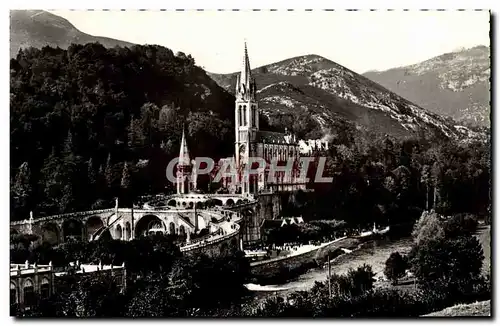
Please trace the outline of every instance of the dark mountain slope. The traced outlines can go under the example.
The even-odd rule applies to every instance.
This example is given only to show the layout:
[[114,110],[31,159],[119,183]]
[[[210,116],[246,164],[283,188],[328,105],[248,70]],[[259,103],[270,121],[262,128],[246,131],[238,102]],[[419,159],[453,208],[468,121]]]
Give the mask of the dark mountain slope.
[[59,47],[65,49],[72,43],[78,44],[82,44],[98,42],[106,47],[123,46],[130,46],[134,44],[109,38],[89,35],[82,32],[75,28],[70,22],[63,18],[42,10],[10,10],[10,57],[16,56],[20,48],[25,48],[32,47],[39,48],[46,46]]

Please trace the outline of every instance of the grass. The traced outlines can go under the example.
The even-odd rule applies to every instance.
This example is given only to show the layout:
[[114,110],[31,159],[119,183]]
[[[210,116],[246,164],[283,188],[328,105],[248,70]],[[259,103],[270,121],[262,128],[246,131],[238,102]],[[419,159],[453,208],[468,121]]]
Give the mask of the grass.
[[459,317],[472,316],[476,317],[485,316],[491,316],[491,307],[490,300],[479,302],[468,304],[460,304],[450,307],[444,309],[440,311],[434,312],[430,314],[424,315],[424,317]]

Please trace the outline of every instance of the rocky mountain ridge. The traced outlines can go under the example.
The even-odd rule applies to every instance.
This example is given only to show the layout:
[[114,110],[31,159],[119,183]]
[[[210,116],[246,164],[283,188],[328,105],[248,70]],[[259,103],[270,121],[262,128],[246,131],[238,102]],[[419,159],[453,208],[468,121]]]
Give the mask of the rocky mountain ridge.
[[485,46],[477,46],[472,48],[444,54],[410,66],[396,68],[381,72],[377,71],[366,72],[364,76],[382,85],[388,89],[420,106],[438,114],[449,116],[460,122],[474,125],[490,127],[490,48]]
[[[310,138],[321,136],[335,136],[335,126],[344,123],[353,123],[356,129],[364,129],[398,137],[406,137],[422,133],[431,133],[456,139],[469,138],[481,138],[481,135],[466,127],[456,124],[453,120],[444,118],[426,110],[397,95],[378,84],[332,61],[317,55],[307,55],[289,59],[253,69],[257,84],[260,109],[271,121],[271,125],[283,123],[283,120],[297,121],[305,112],[312,117],[317,128],[322,134],[309,134]],[[218,84],[232,93],[237,73],[231,74],[209,74]]]

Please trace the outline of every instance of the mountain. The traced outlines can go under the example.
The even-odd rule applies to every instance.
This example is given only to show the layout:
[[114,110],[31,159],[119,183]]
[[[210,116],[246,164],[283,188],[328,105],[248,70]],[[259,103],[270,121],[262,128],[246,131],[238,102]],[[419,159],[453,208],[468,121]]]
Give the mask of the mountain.
[[[400,137],[414,136],[420,134],[441,136],[457,139],[482,136],[466,127],[457,125],[454,121],[430,112],[416,105],[376,83],[332,61],[317,55],[306,55],[289,59],[254,69],[253,73],[257,83],[259,106],[264,115],[268,117],[271,125],[289,127],[301,137],[310,138],[326,136],[339,138],[343,127],[350,124],[357,129]],[[220,86],[233,93],[238,73],[226,74],[218,74],[208,73]]]
[[104,37],[93,36],[82,32],[73,26],[70,22],[63,18],[42,10],[10,10],[10,57],[15,57],[20,49],[30,47],[40,48],[44,46],[60,47],[66,49],[71,43],[82,44],[97,42],[101,43],[104,47],[125,46],[130,46],[134,44],[122,41]]
[[438,114],[449,116],[460,122],[490,127],[490,48],[485,46],[478,46],[468,49],[444,54],[414,65],[392,69],[380,72],[374,71],[365,73],[364,76],[382,85],[388,89],[420,106]]

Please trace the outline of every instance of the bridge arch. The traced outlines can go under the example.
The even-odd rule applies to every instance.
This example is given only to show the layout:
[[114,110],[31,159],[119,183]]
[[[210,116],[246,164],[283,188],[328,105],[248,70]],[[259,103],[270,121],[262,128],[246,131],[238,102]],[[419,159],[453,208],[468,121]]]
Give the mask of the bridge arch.
[[174,223],[172,222],[170,222],[169,225],[169,234],[174,235],[176,234],[176,228]]
[[235,205],[235,203],[233,199],[231,198],[229,198],[226,202],[226,206],[231,206]]
[[41,228],[41,233],[42,242],[46,242],[52,245],[56,245],[60,243],[61,241],[60,236],[61,238],[61,231],[59,227],[56,223],[52,222],[48,222],[48,223],[43,224]]
[[211,202],[213,205],[214,206],[224,206],[224,205],[223,201],[217,198],[213,198],[211,201]]
[[174,207],[178,206],[177,205],[177,201],[174,199],[172,199],[168,201],[167,206]]
[[164,234],[166,230],[165,226],[162,220],[158,216],[151,214],[147,214],[149,215],[145,215],[139,219],[135,227],[135,236],[138,237],[145,236],[153,233],[155,234],[160,233]]
[[123,231],[121,225],[118,224],[115,229],[115,236],[117,240],[122,240],[123,235]]
[[104,227],[104,224],[99,216],[90,216],[85,223],[85,229],[88,241],[89,240],[90,240],[93,235],[100,229]]
[[74,219],[69,219],[64,221],[62,227],[63,231],[64,239],[65,240],[72,238],[79,240],[83,239],[82,238],[83,228],[82,222],[78,220]]

